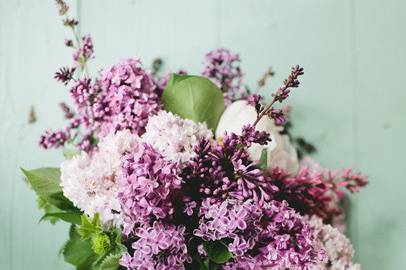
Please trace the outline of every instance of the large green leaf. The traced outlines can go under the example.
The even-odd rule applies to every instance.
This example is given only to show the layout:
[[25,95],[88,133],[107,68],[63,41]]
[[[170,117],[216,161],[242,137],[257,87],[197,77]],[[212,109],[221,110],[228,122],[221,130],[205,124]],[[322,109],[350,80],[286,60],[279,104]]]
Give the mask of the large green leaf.
[[60,185],[60,172],[59,168],[37,168],[39,169],[29,170],[21,169],[27,178],[28,181],[34,190],[39,196],[46,197],[59,192],[62,192],[62,189]]
[[63,195],[62,189],[60,185],[60,170],[57,168],[38,168],[40,169],[28,170],[22,169],[22,170],[31,186],[38,196],[39,203],[39,207],[44,210],[45,214],[41,219],[41,221],[46,220],[51,221],[49,222],[54,223],[59,219],[76,224],[80,224],[80,217],[81,211],[73,205],[73,203]]
[[215,130],[221,115],[224,110],[224,101],[223,94],[219,88],[212,82],[209,79],[199,76],[181,75],[173,74],[170,79],[163,93],[162,99],[164,105],[164,109],[185,118],[190,119],[196,122],[206,122],[209,128]]
[[204,247],[207,253],[210,260],[217,264],[222,264],[230,260],[233,256],[231,252],[230,253],[227,247],[223,242],[219,241],[210,241],[208,242],[204,242]]

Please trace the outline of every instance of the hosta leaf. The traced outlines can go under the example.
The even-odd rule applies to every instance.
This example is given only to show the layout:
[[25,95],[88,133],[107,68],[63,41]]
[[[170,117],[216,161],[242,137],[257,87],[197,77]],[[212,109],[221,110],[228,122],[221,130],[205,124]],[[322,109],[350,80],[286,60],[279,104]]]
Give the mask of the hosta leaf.
[[209,79],[199,76],[181,75],[173,74],[164,91],[162,98],[164,105],[164,109],[185,118],[190,119],[196,122],[206,122],[209,128],[215,130],[220,117],[224,109],[224,101],[223,94],[219,88],[212,82]]

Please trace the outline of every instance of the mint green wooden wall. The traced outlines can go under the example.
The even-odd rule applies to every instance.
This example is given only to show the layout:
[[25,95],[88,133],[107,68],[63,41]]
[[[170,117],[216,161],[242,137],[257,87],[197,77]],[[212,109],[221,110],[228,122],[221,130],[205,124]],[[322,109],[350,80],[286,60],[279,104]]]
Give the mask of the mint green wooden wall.
[[[395,270],[404,269],[406,234],[405,202],[406,188],[405,170],[406,166],[406,91],[405,87],[406,33],[406,2],[401,0],[284,0],[277,1],[209,0],[202,1],[186,0],[131,0],[114,1],[88,0],[78,4],[73,2],[70,7],[81,18],[83,34],[89,32],[93,35],[97,57],[92,66],[93,71],[127,57],[142,57],[147,64],[156,56],[164,57],[167,67],[178,68],[183,67],[193,72],[200,71],[203,54],[214,47],[225,46],[241,54],[247,83],[252,85],[270,64],[278,72],[271,85],[276,88],[293,64],[302,64],[305,70],[302,86],[291,99],[294,110],[295,131],[317,144],[319,151],[316,157],[326,167],[344,167],[352,164],[370,175],[371,185],[354,201],[351,219],[351,231],[359,259],[367,270]],[[57,165],[63,159],[58,151],[45,152],[37,147],[38,136],[47,127],[60,127],[63,118],[56,103],[68,98],[66,90],[52,80],[53,72],[70,58],[70,52],[63,47],[63,39],[70,35],[60,24],[53,1],[11,0],[0,0],[0,266],[3,270],[50,269],[72,269],[56,256],[59,248],[67,237],[67,225],[37,224],[41,214],[36,208],[34,196],[23,180],[18,166],[30,168],[47,165]],[[38,122],[31,125],[27,123],[30,106],[35,106]]]

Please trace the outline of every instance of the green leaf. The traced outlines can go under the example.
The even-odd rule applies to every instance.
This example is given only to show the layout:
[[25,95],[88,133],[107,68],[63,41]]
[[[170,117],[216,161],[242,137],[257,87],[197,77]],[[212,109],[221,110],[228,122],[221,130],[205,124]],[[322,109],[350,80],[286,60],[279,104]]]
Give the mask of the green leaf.
[[56,220],[60,219],[67,222],[74,224],[81,224],[81,213],[73,212],[51,212],[43,215],[40,221],[56,219]]
[[57,168],[38,168],[40,169],[28,170],[22,169],[22,170],[31,186],[38,195],[38,204],[39,208],[43,209],[45,213],[40,221],[47,220],[54,224],[59,219],[61,219],[68,222],[77,224],[80,219],[80,215],[81,211],[73,205],[73,203],[63,195],[62,189],[60,185],[60,170]]
[[[37,201],[38,203],[38,207],[44,211],[46,215],[48,213],[53,213],[61,211],[60,210],[60,209],[51,204],[45,199],[43,197],[39,196]],[[51,224],[55,224],[59,219],[60,218],[50,216],[46,217],[45,218],[45,214],[41,219],[40,222],[45,220],[50,222]]]
[[91,244],[89,240],[82,240],[80,236],[77,232],[75,226],[71,226],[70,233],[70,239],[68,240],[63,248],[62,252],[65,261],[77,267],[78,270],[88,270],[92,268],[92,263],[96,260],[98,256],[94,253],[91,247]]
[[21,169],[25,176],[26,176],[28,181],[36,193],[40,196],[45,198],[51,195],[62,191],[60,184],[60,172],[59,168],[38,168],[40,169],[29,170]]
[[268,166],[267,162],[267,158],[268,152],[267,154],[267,149],[263,149],[261,153],[260,159],[258,165],[259,168],[264,171],[266,170]]
[[119,268],[119,261],[123,253],[124,252],[118,252],[116,253],[111,253],[104,258],[97,270],[115,270]]
[[192,257],[192,262],[189,264],[188,264],[185,266],[186,270],[208,270],[208,269],[205,263],[198,254],[193,254]]
[[196,122],[206,122],[209,128],[215,130],[221,115],[224,110],[224,99],[223,94],[219,88],[212,82],[209,79],[199,76],[181,75],[173,74],[170,79],[163,93],[162,99],[164,105],[164,109],[185,118],[190,119]]
[[92,220],[90,220],[86,213],[81,216],[81,224],[77,229],[78,234],[80,235],[82,239],[89,239],[103,231],[102,227],[100,223],[99,214],[95,214]]
[[80,210],[74,206],[72,202],[63,195],[63,192],[59,192],[57,193],[56,193],[49,195],[46,199],[49,203],[62,210],[74,212],[80,212]]
[[208,242],[204,242],[204,248],[206,251],[208,255],[209,259],[217,264],[222,264],[230,260],[233,256],[231,252],[230,253],[227,247],[223,242],[219,241],[210,241]]

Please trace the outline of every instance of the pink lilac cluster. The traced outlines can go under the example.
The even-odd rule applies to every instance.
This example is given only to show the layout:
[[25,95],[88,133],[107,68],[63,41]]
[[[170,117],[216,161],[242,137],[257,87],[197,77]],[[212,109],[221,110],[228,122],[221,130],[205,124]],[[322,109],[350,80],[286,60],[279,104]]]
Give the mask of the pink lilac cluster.
[[195,235],[201,237],[207,241],[213,241],[220,240],[227,244],[228,250],[234,254],[233,260],[225,264],[222,269],[253,269],[305,269],[318,263],[323,257],[323,253],[312,246],[313,238],[313,231],[307,222],[284,202],[272,201],[268,203],[258,204],[250,200],[243,202],[228,200],[218,203],[211,204],[209,198],[203,202],[199,211],[200,221],[199,228],[194,231]]
[[129,235],[140,225],[149,224],[154,220],[161,220],[171,216],[174,212],[173,199],[173,193],[180,188],[182,182],[177,173],[176,163],[164,159],[161,154],[146,143],[138,144],[136,149],[123,158],[123,174],[120,180],[120,184],[122,192],[119,193],[119,198],[122,206],[122,210],[124,217],[124,234]]
[[134,235],[139,239],[131,244],[131,246],[134,251],[132,257],[129,253],[125,253],[120,260],[120,264],[130,270],[163,270],[167,269],[176,270],[180,270],[184,269],[184,263],[191,262],[191,258],[188,252],[184,237],[185,231],[185,227],[183,226],[165,225],[159,222],[154,222],[152,226],[138,227]]
[[278,191],[273,195],[279,200],[286,200],[288,203],[302,214],[311,215],[316,215],[326,221],[331,222],[334,217],[341,214],[342,211],[337,202],[344,197],[345,190],[355,193],[361,188],[367,185],[368,181],[367,177],[359,173],[354,173],[351,169],[347,169],[336,172],[329,171],[325,173],[323,172],[313,172],[307,167],[302,167],[296,176],[292,176],[287,172],[279,168],[275,168],[270,174],[274,184],[278,187]]
[[243,91],[241,86],[242,80],[242,74],[240,66],[239,67],[240,58],[238,54],[232,54],[228,49],[222,48],[218,48],[206,54],[205,57],[203,75],[210,79],[223,91],[225,100],[225,104],[228,105],[237,98]]

